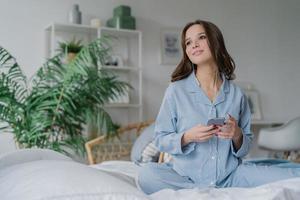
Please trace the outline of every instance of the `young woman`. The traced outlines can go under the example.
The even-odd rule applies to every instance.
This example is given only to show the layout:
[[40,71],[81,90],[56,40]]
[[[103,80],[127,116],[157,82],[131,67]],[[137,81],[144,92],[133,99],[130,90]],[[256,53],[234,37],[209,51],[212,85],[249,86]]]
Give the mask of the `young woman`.
[[[271,166],[260,166],[252,164],[242,164],[240,159],[248,153],[252,142],[252,134],[250,130],[251,115],[246,96],[235,84],[230,81],[234,79],[235,64],[226,49],[221,31],[211,22],[197,20],[186,25],[182,32],[182,40],[183,58],[173,73],[171,83],[167,89],[156,121],[155,134],[155,142],[160,151],[170,153],[173,158],[173,162],[160,164],[156,163],[149,163],[141,168],[138,179],[139,186],[145,193],[150,194],[165,188],[178,189],[200,187],[251,187],[282,179],[300,176],[300,168],[282,168]],[[206,125],[210,118],[226,117],[226,123],[222,125]]]

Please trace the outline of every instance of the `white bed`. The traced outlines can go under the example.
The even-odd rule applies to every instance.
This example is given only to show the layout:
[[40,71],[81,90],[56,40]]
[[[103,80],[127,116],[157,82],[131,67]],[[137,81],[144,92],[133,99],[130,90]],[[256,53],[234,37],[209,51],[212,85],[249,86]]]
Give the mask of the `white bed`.
[[139,200],[150,199],[161,200],[172,199],[176,200],[187,199],[193,200],[244,199],[259,199],[266,200],[270,199],[274,200],[287,199],[300,199],[300,178],[290,179],[269,184],[254,188],[228,188],[218,189],[214,188],[200,189],[188,189],[176,191],[165,189],[149,196],[145,195],[137,189],[135,182],[138,166],[131,162],[127,161],[110,161],[95,165],[89,166],[72,161],[70,158],[49,150],[22,150],[2,155],[0,155],[0,200],[46,200],[99,200],[103,199],[108,200]]

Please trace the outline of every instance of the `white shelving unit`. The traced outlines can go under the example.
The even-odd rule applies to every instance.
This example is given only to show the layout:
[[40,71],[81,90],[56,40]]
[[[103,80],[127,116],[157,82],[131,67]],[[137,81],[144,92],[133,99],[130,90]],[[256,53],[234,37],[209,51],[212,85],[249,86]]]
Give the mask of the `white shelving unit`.
[[122,66],[103,66],[103,68],[113,71],[120,79],[128,82],[133,88],[129,93],[129,103],[112,103],[104,106],[115,122],[122,124],[127,124],[132,122],[143,121],[142,87],[142,35],[141,31],[135,30],[118,29],[105,27],[96,28],[84,25],[68,24],[52,23],[45,28],[45,54],[46,58],[54,56],[58,47],[58,43],[64,41],[69,41],[73,39],[81,40],[85,45],[98,37],[107,36],[111,38],[112,55],[122,59]]

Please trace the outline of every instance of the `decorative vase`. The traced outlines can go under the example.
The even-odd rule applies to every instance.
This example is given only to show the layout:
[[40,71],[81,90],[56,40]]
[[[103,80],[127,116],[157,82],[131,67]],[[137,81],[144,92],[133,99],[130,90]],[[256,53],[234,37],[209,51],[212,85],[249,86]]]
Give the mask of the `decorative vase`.
[[79,5],[78,4],[74,4],[72,7],[72,8],[69,13],[69,22],[72,23],[77,24],[81,24],[81,13],[79,9]]

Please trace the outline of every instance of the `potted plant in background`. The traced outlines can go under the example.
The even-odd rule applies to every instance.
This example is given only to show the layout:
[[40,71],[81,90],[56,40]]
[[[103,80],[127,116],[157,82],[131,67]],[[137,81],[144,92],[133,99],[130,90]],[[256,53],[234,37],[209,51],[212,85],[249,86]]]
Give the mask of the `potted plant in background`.
[[71,41],[63,42],[59,42],[59,45],[58,52],[64,53],[66,56],[67,62],[69,62],[74,59],[78,52],[79,53],[83,47],[82,41],[80,40],[76,40],[75,36]]
[[84,125],[90,120],[96,122],[97,128],[106,135],[111,136],[115,134],[117,127],[113,122],[110,116],[103,107],[105,103],[125,93],[130,85],[125,82],[118,80],[116,76],[109,71],[102,69],[103,62],[109,51],[109,41],[105,38],[99,38],[82,48],[75,58],[71,62],[65,63],[63,61],[64,54],[62,52],[50,59],[41,67],[38,70],[31,80],[27,80],[14,57],[10,55],[8,51],[1,47],[0,48],[0,121],[6,122],[6,126],[0,129],[10,129],[13,133],[17,142],[21,147],[28,148],[34,147],[51,149],[68,154],[70,149],[81,155],[85,152],[84,148],[85,138],[83,134]]

